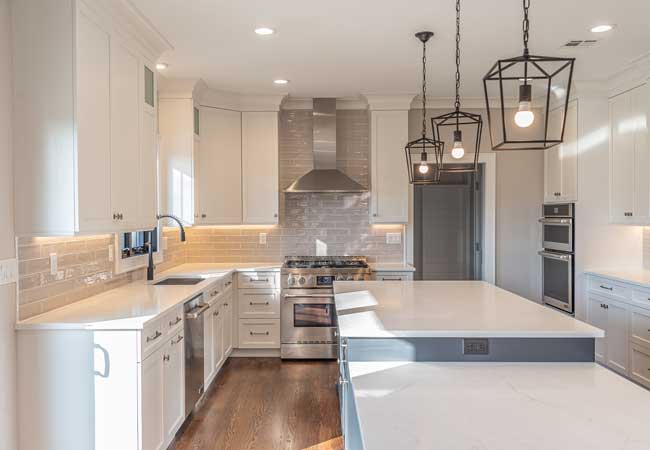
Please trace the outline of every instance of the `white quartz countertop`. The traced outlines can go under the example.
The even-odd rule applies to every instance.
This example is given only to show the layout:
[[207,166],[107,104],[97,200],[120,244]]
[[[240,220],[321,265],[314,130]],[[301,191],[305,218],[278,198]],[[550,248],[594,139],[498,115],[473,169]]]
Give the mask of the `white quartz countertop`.
[[[33,329],[76,329],[99,330],[125,330],[142,329],[146,323],[176,306],[185,302],[203,291],[216,280],[238,271],[280,271],[280,264],[256,263],[246,264],[235,263],[231,264],[184,264],[159,274],[153,282],[142,280],[104,292],[72,304],[17,323],[16,330]],[[191,286],[153,286],[155,282],[168,277],[178,277],[181,276],[196,276],[206,280]]]
[[650,288],[650,270],[645,270],[641,268],[636,269],[634,268],[623,268],[621,269],[614,269],[592,270],[585,271],[586,274],[599,276],[627,283],[635,284],[640,286]]
[[409,264],[401,263],[370,263],[369,266],[372,272],[415,272],[415,267]]
[[483,281],[353,281],[347,282],[335,282],[334,288],[340,336],[354,338],[431,337],[528,337],[534,338],[604,337],[604,331],[578,320]]
[[352,385],[365,450],[391,450],[398,449],[421,450],[556,450],[561,449],[584,450],[608,450],[615,449],[638,450],[650,448],[648,421],[650,414],[650,392],[594,363],[491,363],[355,362],[349,364]]

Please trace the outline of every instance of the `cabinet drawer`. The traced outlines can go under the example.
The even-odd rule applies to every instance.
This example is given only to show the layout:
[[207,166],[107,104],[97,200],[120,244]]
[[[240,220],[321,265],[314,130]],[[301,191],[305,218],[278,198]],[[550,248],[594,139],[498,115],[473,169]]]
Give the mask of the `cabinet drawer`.
[[239,290],[238,295],[239,316],[241,319],[256,318],[280,318],[280,305],[278,291],[255,289],[248,290]]
[[641,308],[631,307],[630,314],[630,339],[632,343],[650,348],[650,311]]
[[183,325],[183,305],[178,305],[180,306],[176,307],[171,311],[166,314],[162,320],[162,328],[168,336],[182,331]]
[[257,349],[266,348],[280,348],[280,319],[239,319],[239,348]]
[[590,278],[589,285],[589,289],[602,295],[619,300],[629,300],[631,295],[630,289],[624,284],[603,278],[591,276]]
[[163,325],[161,319],[157,318],[144,326],[143,330],[141,332],[141,338],[142,360],[148,356],[163,343],[165,334],[163,329]]
[[224,283],[222,279],[216,280],[204,291],[204,301],[209,304],[213,304],[224,290]]
[[632,298],[634,302],[642,306],[650,308],[650,289],[646,289],[637,287],[635,287],[632,294]]
[[232,275],[228,275],[227,277],[222,278],[223,288],[225,290],[226,290],[232,287],[233,283],[233,279]]
[[413,272],[374,272],[373,275],[373,279],[379,281],[408,281],[413,279]]
[[276,275],[274,272],[246,272],[238,274],[238,288],[243,289],[273,288],[277,286],[275,281]]
[[650,351],[643,347],[633,344],[630,346],[630,378],[638,383],[650,388]]

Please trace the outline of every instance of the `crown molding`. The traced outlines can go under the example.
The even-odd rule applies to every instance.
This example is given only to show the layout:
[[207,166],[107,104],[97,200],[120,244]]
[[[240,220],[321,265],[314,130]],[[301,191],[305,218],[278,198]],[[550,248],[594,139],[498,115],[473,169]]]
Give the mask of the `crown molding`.
[[369,108],[369,103],[368,105],[367,99],[362,96],[355,97],[349,97],[337,98],[336,102],[336,106],[337,110],[365,110]]
[[207,87],[201,94],[199,103],[203,106],[226,109],[243,112],[268,111],[279,111],[286,94],[262,95],[244,95],[211,89]]
[[406,94],[388,95],[366,93],[361,95],[365,98],[369,110],[373,111],[392,110],[407,110],[411,109],[411,104],[415,95],[410,93]]
[[570,100],[582,98],[606,98],[608,95],[608,87],[606,82],[600,81],[574,81],[570,97]]
[[306,97],[295,97],[287,95],[281,105],[281,109],[286,110],[313,110],[313,99]]
[[169,78],[159,75],[158,82],[159,89],[158,92],[160,99],[191,99],[196,98],[195,95],[200,94],[208,87],[203,80],[196,78]]
[[121,0],[118,2],[112,2],[113,6],[120,11],[117,13],[125,19],[129,27],[137,30],[137,39],[143,47],[147,49],[150,58],[154,61],[160,57],[165,52],[174,50],[173,46],[166,38],[140,10],[133,4],[132,0]]
[[616,73],[607,79],[607,84],[610,97],[639,86],[650,80],[650,53],[646,53],[632,61]]

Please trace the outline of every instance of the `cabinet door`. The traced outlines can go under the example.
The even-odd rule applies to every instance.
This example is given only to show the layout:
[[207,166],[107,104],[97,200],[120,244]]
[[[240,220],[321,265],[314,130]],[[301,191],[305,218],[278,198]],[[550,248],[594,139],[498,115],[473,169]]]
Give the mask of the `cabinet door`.
[[215,309],[212,305],[205,313],[204,326],[204,384],[207,391],[209,381],[213,378],[215,368],[213,344],[214,339],[213,334],[213,322],[212,317]]
[[371,223],[408,223],[408,193],[409,187],[407,170],[405,165],[404,154],[396,149],[403,148],[408,139],[408,111],[372,111],[371,117]]
[[635,127],[634,140],[634,152],[635,156],[634,171],[634,180],[635,184],[634,195],[634,219],[635,223],[649,223],[650,219],[650,148],[648,140],[648,128],[647,124],[648,110],[650,107],[650,95],[647,94],[650,90],[650,85],[645,85],[629,92],[631,99],[630,99],[632,115]]
[[559,145],[561,169],[561,200],[565,202],[573,202],[577,201],[577,183],[578,133],[578,106],[577,101],[573,101],[568,104],[563,143]]
[[145,65],[142,65],[141,70],[142,85],[141,102],[142,119],[140,149],[140,178],[139,187],[138,228],[145,229],[151,229],[156,226],[157,200],[158,183],[157,178],[158,167],[156,117],[154,102],[156,89],[154,72]]
[[242,160],[241,146],[242,142],[241,129],[241,113],[232,111],[208,107],[201,107],[201,149],[199,153],[199,166],[201,173],[206,175],[198,177],[196,194],[199,199],[198,219],[201,224],[219,225],[224,224],[242,224],[242,196],[241,189],[242,177],[241,166]]
[[606,340],[607,338],[607,351],[606,355],[607,365],[614,370],[627,376],[628,366],[628,307],[624,304],[608,300],[606,309],[607,317]]
[[[587,315],[589,323],[596,327],[606,331],[607,334],[607,313],[604,307],[606,303],[602,298],[588,294],[587,301]],[[595,360],[602,364],[606,364],[607,344],[607,337],[603,338],[595,338]]]
[[242,112],[242,186],[243,224],[278,224],[278,203],[279,199],[278,172],[278,112]]
[[77,33],[76,74],[77,80],[76,103],[77,141],[78,221],[79,231],[92,231],[103,232],[110,231],[113,226],[111,207],[110,149],[110,35],[96,25],[80,11],[77,27]]
[[629,93],[625,93],[610,99],[610,195],[610,213],[612,221],[620,223],[632,223],[632,216],[634,209],[635,171],[634,167],[635,163],[634,135],[636,126],[635,121],[631,114],[630,100]]
[[545,185],[544,201],[548,203],[551,202],[557,202],[561,193],[562,167],[560,155],[560,145],[557,145],[546,150],[544,154],[545,166]]
[[138,187],[140,178],[139,155],[139,118],[141,107],[139,92],[140,64],[138,57],[118,41],[112,39],[110,48],[111,116],[111,204],[114,213],[121,215],[117,225],[121,229],[137,227],[138,215]]
[[223,305],[223,322],[224,358],[227,358],[230,354],[232,350],[233,346],[233,307],[232,303],[233,299],[232,293],[226,295]]
[[630,378],[650,389],[650,351],[646,348],[633,344],[630,346]]
[[221,311],[221,304],[219,303],[215,305],[214,310],[212,314],[213,330],[213,358],[214,366],[217,370],[221,365],[224,359],[223,346],[223,321]]
[[164,352],[164,368],[163,377],[164,389],[163,393],[164,403],[163,407],[164,417],[164,428],[167,445],[171,441],[184,420],[184,351],[183,334],[180,333],[163,346]]
[[165,348],[163,347],[153,353],[142,362],[141,367],[141,430],[142,450],[160,450],[164,448],[165,444],[165,440],[163,410],[163,381],[164,377],[163,356]]

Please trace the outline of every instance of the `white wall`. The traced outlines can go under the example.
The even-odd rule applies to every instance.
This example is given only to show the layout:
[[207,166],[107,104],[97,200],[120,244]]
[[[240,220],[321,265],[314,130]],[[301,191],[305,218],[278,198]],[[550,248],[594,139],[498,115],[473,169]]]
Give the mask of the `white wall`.
[[[0,260],[16,257],[13,222],[13,181],[12,158],[12,69],[9,0],[0,0]],[[0,286],[0,449],[13,450],[17,448],[16,439],[16,406],[15,402],[16,380],[16,348],[14,327],[16,306],[15,305],[15,284]]]

